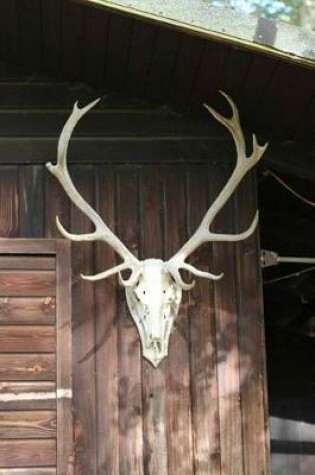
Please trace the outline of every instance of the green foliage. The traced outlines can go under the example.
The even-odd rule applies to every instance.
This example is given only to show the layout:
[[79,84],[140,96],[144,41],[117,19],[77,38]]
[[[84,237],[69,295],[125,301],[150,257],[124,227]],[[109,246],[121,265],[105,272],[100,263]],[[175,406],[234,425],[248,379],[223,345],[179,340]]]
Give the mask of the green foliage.
[[288,22],[292,24],[299,25],[300,23],[300,10],[303,4],[303,0],[207,0],[214,6],[220,6],[231,7],[238,11],[241,11],[245,13],[258,14],[266,18]]

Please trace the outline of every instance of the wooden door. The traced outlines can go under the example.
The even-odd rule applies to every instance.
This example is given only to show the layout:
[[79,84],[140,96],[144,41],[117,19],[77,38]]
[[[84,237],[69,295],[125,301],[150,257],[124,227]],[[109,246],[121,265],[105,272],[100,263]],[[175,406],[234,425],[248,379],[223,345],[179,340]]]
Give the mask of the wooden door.
[[70,264],[69,244],[65,241],[45,240],[6,240],[0,240],[0,475],[18,474],[23,475],[71,475],[74,466],[72,442],[73,438],[71,372]]

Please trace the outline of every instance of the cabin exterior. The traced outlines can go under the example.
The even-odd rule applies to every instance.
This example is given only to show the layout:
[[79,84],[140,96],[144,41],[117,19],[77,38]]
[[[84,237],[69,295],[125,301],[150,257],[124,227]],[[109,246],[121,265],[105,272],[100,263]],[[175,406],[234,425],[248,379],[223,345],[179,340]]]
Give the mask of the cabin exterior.
[[[82,106],[99,95],[102,102],[81,121],[70,142],[69,159],[71,175],[79,191],[138,258],[169,258],[196,229],[209,206],[234,170],[235,152],[230,135],[200,107],[204,101],[226,115],[230,113],[218,90],[226,91],[237,102],[246,133],[256,132],[260,144],[272,142],[262,162],[278,171],[314,177],[312,131],[315,124],[314,99],[315,90],[313,53],[283,51],[267,37],[264,45],[211,33],[178,17],[169,21],[154,11],[139,14],[140,1],[129,8],[124,2],[21,1],[1,3],[0,9],[0,265],[0,474],[47,475],[134,475],[232,475],[293,474],[310,475],[315,469],[315,453],[299,451],[299,462],[274,451],[271,458],[259,231],[243,242],[206,244],[192,255],[190,262],[207,271],[225,274],[219,282],[197,279],[195,288],[185,293],[170,341],[169,355],[156,369],[141,356],[140,339],[128,311],[124,291],[115,277],[94,283],[81,280],[80,274],[96,274],[116,264],[114,250],[102,243],[70,243],[60,237],[55,221],[57,214],[65,228],[76,234],[92,232],[92,224],[71,204],[58,182],[46,171],[45,162],[55,162],[58,137],[76,99]],[[249,227],[258,205],[256,172],[250,172],[214,222],[214,231],[235,234]],[[315,437],[314,425],[308,437]],[[308,33],[309,45],[315,35]]]

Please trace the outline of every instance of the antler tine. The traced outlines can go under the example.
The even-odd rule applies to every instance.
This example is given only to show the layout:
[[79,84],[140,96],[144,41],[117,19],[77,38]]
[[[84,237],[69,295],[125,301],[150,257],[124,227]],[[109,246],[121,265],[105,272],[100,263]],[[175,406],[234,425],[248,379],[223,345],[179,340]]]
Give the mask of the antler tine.
[[193,266],[186,263],[185,261],[192,252],[203,243],[212,241],[237,241],[245,239],[253,233],[258,223],[258,214],[257,212],[249,228],[242,233],[233,235],[229,234],[220,234],[212,233],[209,229],[215,217],[231,196],[244,176],[262,157],[269,143],[262,146],[258,144],[255,134],[253,134],[253,153],[247,158],[246,151],[246,146],[243,131],[240,123],[239,114],[237,107],[231,98],[224,91],[219,92],[226,98],[232,109],[232,116],[229,118],[223,116],[208,105],[204,104],[208,111],[223,125],[230,131],[236,148],[237,156],[236,165],[232,174],[224,187],[206,213],[199,227],[191,237],[182,247],[166,264],[170,272],[173,276],[175,280],[185,291],[192,284],[185,284],[180,276],[179,269],[187,270],[193,274],[202,277],[210,279],[220,279],[224,274],[215,275],[205,272],[199,270]]
[[67,163],[67,155],[70,138],[76,125],[85,114],[99,102],[99,98],[82,108],[78,108],[77,101],[74,105],[72,112],[65,125],[59,138],[57,154],[57,164],[47,163],[46,167],[57,179],[72,202],[91,220],[95,227],[94,232],[83,234],[70,234],[61,224],[57,215],[56,222],[58,229],[63,236],[73,241],[89,241],[100,240],[109,244],[122,258],[124,262],[102,273],[91,276],[82,276],[83,278],[93,280],[98,280],[109,276],[116,273],[120,273],[127,269],[131,269],[132,273],[129,279],[125,280],[121,278],[121,282],[125,285],[132,285],[136,277],[136,271],[140,265],[139,261],[107,226],[99,215],[85,200],[79,193],[75,187],[69,174]]

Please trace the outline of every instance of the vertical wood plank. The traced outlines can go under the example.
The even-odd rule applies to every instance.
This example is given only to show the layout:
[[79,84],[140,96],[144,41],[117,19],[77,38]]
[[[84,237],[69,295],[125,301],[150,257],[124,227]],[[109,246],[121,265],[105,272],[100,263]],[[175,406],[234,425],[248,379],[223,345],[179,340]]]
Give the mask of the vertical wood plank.
[[55,178],[47,171],[45,169],[45,194],[44,207],[45,229],[45,238],[62,238],[56,226],[56,216],[58,216],[62,224],[66,229],[70,229],[70,203],[62,188]]
[[191,100],[200,107],[200,104],[205,101],[209,101],[213,104],[213,98],[217,97],[219,86],[219,78],[225,61],[229,55],[229,46],[227,45],[208,42],[205,51],[198,73],[197,73],[195,82],[192,89]]
[[[218,274],[224,272],[223,278],[214,283],[215,295],[215,308],[217,351],[217,363],[219,398],[220,432],[221,458],[221,469],[222,475],[227,475],[231,473],[238,475],[244,475],[242,444],[242,432],[240,402],[240,377],[237,320],[238,315],[236,290],[235,285],[236,279],[235,260],[235,243],[214,243],[214,272]],[[216,232],[233,233],[234,219],[233,201],[227,203],[215,220],[212,230]],[[231,173],[229,168],[216,165],[210,165],[211,187],[212,201],[221,190]]]
[[[167,420],[168,452],[169,456],[168,467],[168,475],[176,475],[180,473],[194,473],[192,447],[191,405],[190,394],[189,342],[188,297],[187,293],[183,292],[183,299],[175,325],[175,329],[170,339],[170,344],[168,362],[167,387]],[[166,259],[176,252],[185,241],[187,237],[186,228],[185,182],[185,176],[182,168],[169,166],[164,168],[164,194],[165,200],[164,204],[165,212],[164,234],[165,244],[165,255]]]
[[[74,407],[76,422],[76,467],[79,475],[96,475],[96,455],[97,443],[96,439],[95,388],[95,331],[94,308],[94,283],[82,280],[81,274],[94,274],[94,256],[92,244],[88,242],[72,243],[73,301],[73,344],[74,348],[73,355],[74,372],[73,377]],[[80,194],[94,207],[94,174],[90,167],[79,166],[69,171]],[[71,231],[75,233],[84,233],[93,231],[93,226],[85,216],[71,204]]]
[[[158,475],[168,473],[168,469],[166,407],[166,374],[167,362],[162,363],[155,369],[147,360],[142,359],[143,407],[144,449],[144,474]],[[140,181],[140,226],[141,240],[140,255],[141,259],[152,258],[162,258],[163,254],[163,219],[162,182],[158,167],[146,166],[141,170]]]
[[43,184],[44,180],[43,166],[32,165],[30,166],[23,166],[19,167],[19,194],[20,198],[19,219],[20,237],[43,237],[44,219],[43,207],[44,205],[44,188]]
[[[267,129],[275,136],[280,137],[291,138],[304,115],[307,110],[308,104],[314,97],[315,92],[314,75],[312,70],[305,70],[296,65],[280,62],[272,79],[269,83],[261,100],[261,107],[256,121],[257,127]],[[303,87],[296,88],[296,85],[303,83]],[[265,100],[266,97],[272,97],[273,101]],[[288,110],[288,104],[290,104],[290,108]]]
[[71,79],[81,79],[83,72],[85,29],[85,16],[86,8],[84,5],[80,5],[73,2],[66,1],[62,3],[62,70],[67,77]]
[[19,230],[19,224],[18,220],[19,214],[18,179],[18,167],[2,166],[4,167],[0,167],[0,204],[1,202],[0,211],[0,237],[14,237],[18,236]]
[[169,94],[169,98],[172,98],[172,102],[185,103],[189,101],[193,87],[196,75],[196,72],[200,67],[204,52],[205,52],[206,42],[202,39],[191,36],[186,36],[183,34],[181,38],[181,42],[179,49],[175,68],[174,69],[170,86]]
[[240,90],[247,76],[251,63],[253,55],[247,51],[239,49],[235,49],[231,48],[221,71],[219,82],[220,84],[220,89],[229,94],[236,101]]
[[42,17],[42,62],[44,70],[48,73],[58,77],[60,76],[61,48],[62,35],[61,34],[61,6],[62,0],[44,0],[41,7],[42,11],[41,15]]
[[273,58],[268,58],[264,56],[260,56],[254,56],[249,68],[248,73],[241,87],[240,94],[238,101],[238,106],[242,114],[243,121],[248,122],[253,129],[253,121],[259,117],[259,111],[264,93],[273,77],[278,65],[278,60]]
[[41,0],[33,0],[30,2],[27,0],[17,0],[17,8],[19,32],[19,62],[28,70],[32,72],[41,68],[41,58],[42,54],[41,41]]
[[[96,353],[96,408],[97,430],[97,475],[119,474],[119,415],[118,392],[118,343],[117,328],[118,324],[116,295],[118,283],[117,275],[95,283]],[[97,168],[96,181],[97,192],[96,199],[97,210],[111,230],[115,230],[115,178],[112,166]],[[104,242],[96,244],[95,263],[95,272],[101,272],[114,266],[116,260],[114,250]]]
[[[217,375],[215,311],[214,304],[214,283],[208,280],[196,278],[196,285],[190,293],[189,309],[190,331],[190,349],[191,383],[193,433],[195,475],[201,475],[207,474],[216,475],[221,474],[219,408]],[[203,217],[210,204],[210,197],[206,164],[188,168],[188,234],[192,235],[200,224]],[[194,252],[189,261],[199,269],[213,273],[213,253],[210,244],[207,244]]]
[[[256,234],[245,240],[236,244],[238,297],[239,303],[239,314],[238,321],[240,364],[241,398],[242,424],[244,452],[245,475],[249,475],[258,471],[262,474],[270,474],[269,457],[266,452],[269,448],[268,439],[268,421],[264,419],[266,411],[265,406],[267,402],[263,395],[268,391],[265,386],[264,361],[265,346],[264,341],[264,329],[261,311],[262,307],[261,296],[261,283],[258,239]],[[256,195],[253,174],[244,180],[238,188],[237,197],[237,232],[241,232],[249,226],[255,214]]]
[[126,69],[128,65],[128,47],[131,36],[133,20],[122,15],[111,14],[108,26],[108,43],[106,57],[106,84],[109,91],[115,91],[120,90],[125,83],[126,73]]
[[86,10],[86,33],[84,55],[84,74],[87,82],[95,86],[99,86],[104,78],[107,40],[107,34],[109,13],[100,9],[91,7]]
[[[128,310],[125,297],[125,293],[122,288],[119,293],[119,306],[118,310],[119,326],[119,397],[120,459],[120,474],[143,474],[143,440],[142,415],[141,361],[140,344],[138,333]],[[117,187],[117,213],[119,236],[128,248],[137,255],[138,251],[138,177],[135,169],[119,169]]]
[[149,97],[157,101],[165,101],[171,79],[172,74],[178,51],[180,41],[177,32],[164,28],[160,28],[158,31],[153,53],[147,89],[147,93]]
[[314,97],[309,100],[308,106],[305,110],[300,122],[295,132],[293,137],[295,140],[308,139],[312,138],[313,131],[315,127],[315,94]]
[[71,304],[71,260],[70,243],[64,240],[59,240],[57,244],[57,260],[56,264],[57,282],[56,304],[57,334],[57,382],[56,386],[57,392],[57,473],[66,473],[70,475],[74,475],[74,465],[75,461],[74,452],[73,406],[72,399],[72,339]]
[[128,68],[128,80],[126,87],[128,95],[135,97],[141,97],[146,89],[151,62],[152,50],[156,39],[157,29],[151,25],[138,21],[134,23],[130,45]]
[[18,57],[19,49],[19,45],[18,18],[17,11],[16,0],[2,0],[1,5],[2,8],[5,13],[0,15],[0,19],[1,51],[2,57],[10,64],[15,63],[14,59]]

